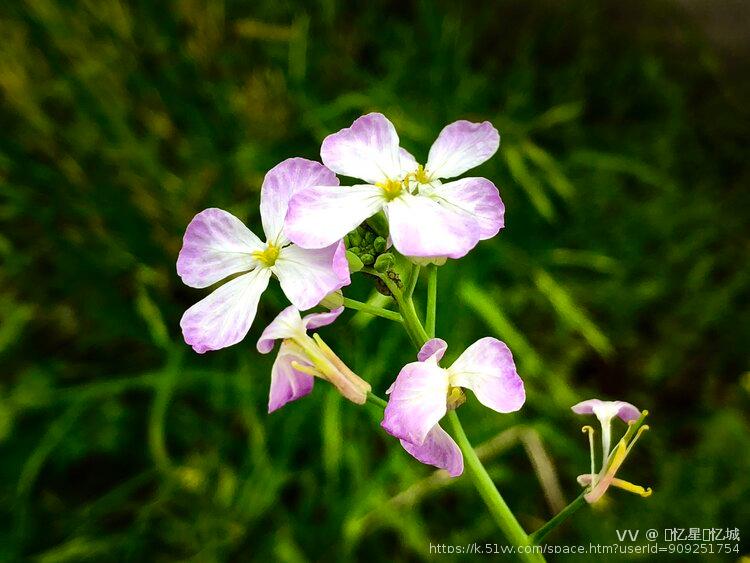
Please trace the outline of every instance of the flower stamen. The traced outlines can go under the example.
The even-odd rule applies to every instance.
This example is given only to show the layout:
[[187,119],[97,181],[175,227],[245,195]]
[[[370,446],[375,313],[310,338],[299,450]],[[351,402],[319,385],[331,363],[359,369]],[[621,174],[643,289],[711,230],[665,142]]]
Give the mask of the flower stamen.
[[252,256],[264,265],[268,267],[273,266],[278,258],[281,248],[269,242],[267,246],[263,251],[256,251],[252,252]]
[[402,182],[397,180],[388,179],[384,182],[380,182],[376,184],[383,192],[387,200],[390,201],[394,199],[400,195],[403,190],[403,186]]

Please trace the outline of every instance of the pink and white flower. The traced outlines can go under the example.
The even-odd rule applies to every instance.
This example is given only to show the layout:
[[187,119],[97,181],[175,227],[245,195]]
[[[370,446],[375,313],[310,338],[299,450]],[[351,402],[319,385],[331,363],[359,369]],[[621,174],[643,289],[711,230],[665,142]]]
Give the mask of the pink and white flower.
[[[582,431],[588,434],[590,450],[590,473],[579,475],[577,479],[580,485],[588,489],[584,497],[587,502],[593,503],[599,500],[612,485],[647,498],[652,494],[652,490],[615,477],[618,471],[643,432],[650,428],[646,425],[637,426],[648,411],[641,412],[632,404],[622,401],[602,401],[598,399],[591,399],[577,403],[571,409],[578,414],[594,414],[599,421],[602,429],[602,459],[600,471],[596,471],[594,439],[595,430],[590,426],[584,426]],[[614,418],[619,418],[628,424],[628,430],[611,451],[611,423]]]
[[300,158],[291,158],[280,163],[266,174],[261,190],[260,210],[265,239],[264,243],[237,218],[228,212],[215,208],[206,209],[195,216],[187,227],[177,262],[177,271],[185,284],[195,288],[206,288],[226,278],[240,274],[185,311],[180,323],[185,341],[198,353],[224,348],[242,340],[249,330],[255,317],[259,300],[272,275],[276,276],[286,297],[299,309],[308,309],[318,304],[327,294],[350,283],[344,245],[340,240],[318,249],[305,249],[291,243],[283,228],[290,198],[315,186],[337,186],[339,182],[332,172],[319,163]]
[[314,313],[302,317],[294,306],[288,306],[266,327],[257,343],[259,353],[268,354],[273,348],[276,340],[282,340],[277,357],[273,364],[268,409],[269,414],[290,402],[309,394],[312,390],[315,377],[329,381],[347,398],[358,404],[364,404],[371,386],[351,371],[332,351],[316,333],[311,338],[306,332],[333,323],[343,311],[344,307],[323,313]]
[[400,439],[402,446],[414,457],[423,463],[433,465],[447,470],[451,476],[459,476],[463,470],[463,457],[455,441],[440,427],[439,422],[449,410],[457,407],[464,399],[462,388],[471,389],[480,403],[500,413],[516,412],[525,402],[524,385],[516,370],[511,352],[504,343],[494,338],[488,337],[479,340],[466,349],[449,368],[438,366],[448,346],[442,339],[430,339],[418,352],[418,361],[403,367],[388,392],[390,396],[382,424],[383,428],[392,435]]
[[444,128],[430,149],[426,166],[419,165],[411,154],[399,146],[399,138],[392,123],[380,113],[371,113],[358,118],[351,126],[327,137],[322,143],[321,156],[325,165],[336,173],[360,179],[365,183],[347,187],[320,185],[296,194],[291,200],[286,220],[286,232],[292,241],[305,248],[323,248],[338,240],[382,209],[388,218],[392,245],[404,256],[427,258],[460,258],[469,252],[478,242],[495,236],[504,225],[504,207],[495,184],[485,178],[473,177],[442,183],[444,179],[454,178],[489,159],[499,148],[499,134],[490,122],[476,123],[458,120]]

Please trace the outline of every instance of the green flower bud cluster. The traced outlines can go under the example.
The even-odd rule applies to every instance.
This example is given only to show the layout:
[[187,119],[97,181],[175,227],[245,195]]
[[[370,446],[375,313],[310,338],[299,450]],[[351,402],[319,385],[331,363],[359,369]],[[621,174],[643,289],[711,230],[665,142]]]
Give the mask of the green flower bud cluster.
[[[395,270],[395,258],[392,253],[386,252],[387,242],[386,237],[379,235],[368,223],[364,223],[344,237],[344,242],[347,249],[346,254],[350,272],[355,273],[365,267],[370,267],[379,273],[385,274],[401,288],[402,283],[398,274]],[[376,282],[376,289],[386,295],[391,295],[386,285],[378,278]]]
[[388,259],[382,260],[378,263],[379,258],[386,255],[385,253],[387,242],[385,238],[379,235],[365,223],[361,225],[347,235],[344,240],[347,250],[347,257],[352,272],[360,270],[363,266],[374,267],[377,265],[385,269],[379,271],[385,272],[388,268]]

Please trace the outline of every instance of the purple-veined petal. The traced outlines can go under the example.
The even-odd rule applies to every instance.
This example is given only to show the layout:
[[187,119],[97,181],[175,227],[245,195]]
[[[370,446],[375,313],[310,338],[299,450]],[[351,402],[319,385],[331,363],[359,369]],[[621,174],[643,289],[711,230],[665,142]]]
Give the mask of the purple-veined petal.
[[432,338],[425,343],[418,352],[417,357],[420,362],[425,362],[430,358],[434,358],[436,363],[438,362],[443,358],[444,354],[447,349],[447,343],[443,340],[439,338]]
[[257,343],[257,350],[263,354],[269,353],[273,348],[276,339],[290,339],[305,334],[305,325],[301,317],[298,309],[294,306],[290,305],[280,312],[263,331]]
[[232,345],[242,340],[249,330],[255,317],[260,296],[267,287],[271,274],[268,268],[258,268],[231,280],[191,307],[184,314],[180,323],[185,341],[198,353],[221,349]]
[[418,445],[423,444],[427,435],[432,428],[445,414],[448,389],[448,376],[447,371],[432,363],[415,362],[406,365],[401,370],[392,388],[381,425],[387,432],[396,437]]
[[285,341],[280,346],[278,355],[273,364],[269,394],[268,412],[270,413],[280,408],[289,402],[300,398],[310,393],[314,384],[314,376],[293,369],[292,362],[297,362],[302,365],[311,366],[302,352],[292,343]]
[[306,315],[302,320],[307,330],[312,330],[332,324],[340,315],[345,309],[343,306],[323,313],[314,313]]
[[400,149],[399,138],[393,125],[385,116],[379,113],[370,113],[355,120],[352,125],[326,137],[321,144],[321,157],[324,164],[338,174],[361,179],[368,183],[374,184],[388,179],[399,180],[407,173],[416,169],[416,163],[409,153]]
[[504,225],[504,217],[505,207],[500,197],[498,189],[492,182],[484,178],[472,177],[443,184],[430,191],[430,197],[450,208],[454,208],[470,215],[477,221],[480,229],[480,240],[485,240],[494,237]]
[[425,257],[442,257],[459,258],[465,255],[478,243],[481,230],[476,220],[464,212],[446,207],[425,196],[413,195],[404,193],[386,205],[386,212],[389,220],[390,234],[394,247],[404,256]]
[[291,199],[286,219],[284,231],[287,237],[296,244],[304,248],[321,248],[329,246],[342,239],[345,235],[381,209],[386,201],[382,190],[376,186],[366,185],[358,185],[349,187],[316,186],[297,193]]
[[477,341],[464,351],[448,370],[450,374],[450,385],[467,388],[473,391],[480,403],[498,412],[504,413],[518,411],[525,401],[525,394],[524,385],[516,370],[511,351],[503,342],[491,337],[486,337]]
[[405,440],[399,440],[406,451],[422,463],[435,466],[439,468],[447,470],[451,477],[456,477],[462,474],[463,470],[463,456],[458,446],[450,435],[442,429],[443,428],[437,423],[428,433],[423,443],[420,446]]
[[429,151],[428,160],[424,170],[431,179],[456,177],[481,164],[493,156],[499,147],[500,139],[499,133],[490,122],[474,123],[462,119],[446,126],[441,132]]
[[277,246],[282,246],[288,242],[282,233],[289,202],[293,194],[313,186],[321,185],[328,186],[339,186],[339,181],[333,172],[318,162],[302,158],[289,158],[278,164],[267,173],[262,184],[260,202],[260,214],[267,241],[271,242]]
[[633,405],[627,402],[621,401],[602,401],[598,399],[590,399],[578,403],[570,408],[577,414],[594,414],[602,422],[610,420],[615,416],[619,417],[625,422],[636,420],[640,417],[640,411]]
[[252,257],[252,252],[262,250],[264,244],[238,218],[223,210],[216,208],[208,208],[197,214],[191,221],[186,230],[177,262],[177,272],[186,285],[196,288],[205,288],[235,273],[251,270],[257,266],[257,261]]
[[276,261],[271,269],[278,278],[282,289],[292,304],[302,311],[315,306],[331,292],[351,283],[345,256],[340,250],[341,241],[328,247],[320,249],[306,249],[293,245],[282,248]]

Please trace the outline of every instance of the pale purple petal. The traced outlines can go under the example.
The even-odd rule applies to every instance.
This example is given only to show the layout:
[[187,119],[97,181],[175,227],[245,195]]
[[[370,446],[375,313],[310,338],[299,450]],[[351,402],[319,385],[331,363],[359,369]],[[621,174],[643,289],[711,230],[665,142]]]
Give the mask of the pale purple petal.
[[525,394],[524,385],[516,370],[512,355],[509,349],[503,342],[491,337],[486,337],[477,341],[464,351],[448,370],[450,374],[450,382],[452,386],[458,386],[471,389],[482,404],[498,412],[504,413],[516,411],[525,403]]
[[295,362],[307,366],[311,365],[297,347],[287,342],[282,342],[278,355],[274,362],[272,369],[269,397],[268,412],[270,413],[280,408],[289,402],[300,398],[310,393],[314,384],[314,376],[295,370],[291,362]]
[[269,269],[259,268],[231,280],[191,307],[184,314],[180,323],[185,341],[198,353],[225,348],[242,340],[249,330],[255,317],[260,296],[267,287],[271,274]]
[[338,250],[342,243],[338,242],[328,247],[320,249],[306,249],[293,245],[282,248],[272,270],[279,280],[282,289],[291,303],[301,310],[305,310],[315,306],[330,293],[350,283],[348,267],[339,263],[342,259],[345,264],[345,255]]
[[305,325],[301,317],[298,309],[292,305],[290,305],[280,312],[263,331],[257,343],[257,349],[260,353],[265,354],[272,351],[276,339],[282,339],[293,338],[305,334]]
[[440,185],[430,192],[430,197],[434,199],[443,205],[465,212],[475,218],[480,228],[480,240],[486,240],[496,235],[504,225],[504,216],[505,208],[495,184],[485,178],[473,177],[466,178]]
[[183,244],[177,260],[177,272],[186,285],[197,288],[205,288],[233,274],[250,270],[257,266],[257,261],[251,256],[254,251],[262,250],[264,244],[238,218],[223,210],[216,208],[209,208],[197,214],[188,225],[183,240]]
[[423,444],[419,445],[403,440],[399,440],[406,451],[422,463],[435,466],[439,468],[447,470],[451,477],[456,477],[462,474],[463,470],[463,457],[459,447],[448,433],[444,431],[440,425],[436,424],[429,432]]
[[418,352],[417,357],[419,361],[424,362],[433,357],[436,363],[438,362],[443,358],[444,354],[447,349],[447,343],[443,340],[439,338],[432,338],[426,342]]
[[625,422],[636,420],[640,417],[640,411],[633,405],[627,402],[621,401],[602,401],[598,399],[590,399],[578,403],[570,408],[577,414],[595,414],[600,421],[610,420],[616,415]]
[[341,240],[345,235],[381,209],[386,201],[382,190],[376,186],[359,185],[348,187],[338,187],[318,186],[296,193],[290,202],[285,224],[284,232],[290,240],[304,248],[321,248],[329,246]]
[[333,172],[318,162],[302,158],[290,158],[273,167],[266,175],[261,188],[260,207],[261,218],[267,241],[279,246],[284,245],[287,241],[282,232],[289,202],[293,194],[311,187],[320,185],[327,186],[339,186],[339,181]]
[[467,254],[479,242],[481,230],[476,220],[464,212],[443,206],[425,196],[413,195],[405,193],[388,203],[386,209],[390,227],[390,234],[394,247],[404,256],[425,257],[442,257],[459,258]]
[[323,163],[336,173],[363,180],[368,183],[374,184],[388,179],[401,180],[406,173],[416,170],[416,162],[404,151],[400,150],[398,136],[392,123],[380,113],[370,113],[355,120],[352,125],[326,137],[321,146],[321,155]]
[[423,444],[427,435],[432,428],[445,414],[448,389],[448,376],[447,371],[432,363],[415,362],[406,365],[401,370],[392,388],[381,425],[391,435],[418,445]]
[[312,330],[332,324],[340,315],[345,309],[343,306],[323,313],[314,313],[306,315],[302,320],[307,330]]
[[431,179],[456,177],[481,164],[493,156],[499,147],[500,139],[499,133],[490,122],[474,123],[463,120],[459,120],[445,127],[441,132],[429,151],[428,160],[424,170]]

